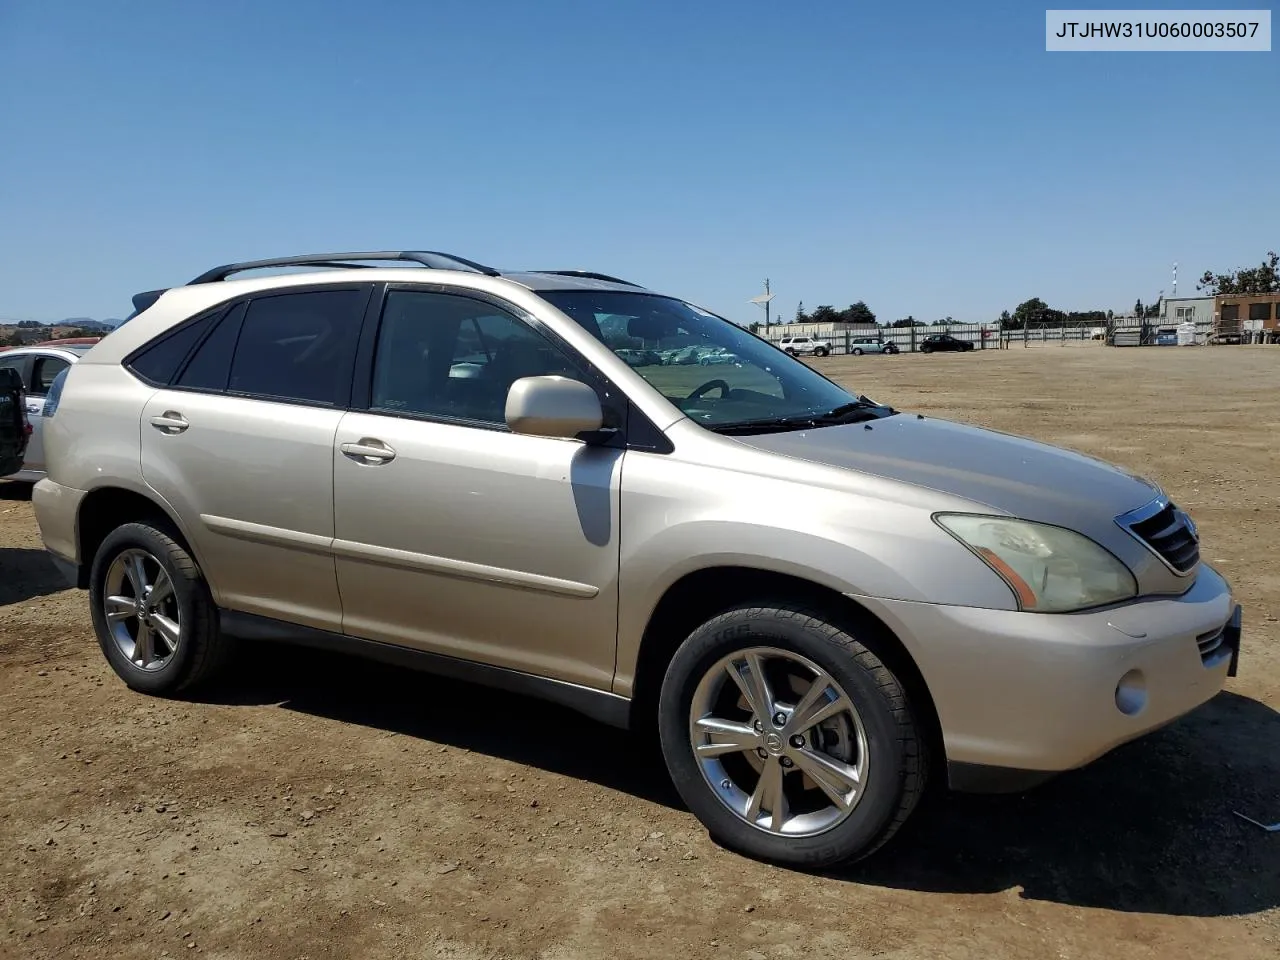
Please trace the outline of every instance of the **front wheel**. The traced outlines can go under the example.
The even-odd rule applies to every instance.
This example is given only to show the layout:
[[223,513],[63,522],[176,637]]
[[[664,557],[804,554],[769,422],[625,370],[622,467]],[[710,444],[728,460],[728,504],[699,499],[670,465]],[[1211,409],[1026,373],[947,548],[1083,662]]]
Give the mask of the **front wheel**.
[[889,345],[884,348],[884,353],[891,355],[897,353],[898,349],[894,345]]
[[226,659],[230,641],[220,633],[217,609],[199,567],[183,546],[166,529],[148,522],[123,524],[105,538],[94,557],[90,577],[91,616],[100,646],[113,671],[131,688],[151,694],[170,695],[209,679]]
[[813,351],[815,357],[825,357],[829,354],[829,350],[824,347],[818,347]]
[[924,788],[926,764],[909,701],[899,680],[873,651],[845,630],[812,611],[784,605],[731,609],[698,628],[679,648],[668,667],[660,695],[659,722],[663,755],[681,797],[714,837],[728,847],[759,859],[816,870],[867,856],[889,840],[915,808]]

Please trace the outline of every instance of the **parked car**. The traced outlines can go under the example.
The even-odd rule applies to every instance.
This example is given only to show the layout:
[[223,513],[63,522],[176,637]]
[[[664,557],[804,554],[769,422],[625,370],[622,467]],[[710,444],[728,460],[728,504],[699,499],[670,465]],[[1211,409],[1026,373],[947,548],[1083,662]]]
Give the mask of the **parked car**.
[[795,337],[783,337],[779,343],[780,348],[792,356],[811,355],[817,357],[824,357],[830,354],[831,346],[829,341],[806,336],[799,336]]
[[[1242,618],[1227,581],[1201,557],[1196,527],[1155,483],[1065,449],[898,410],[846,389],[731,322],[685,301],[618,280],[540,272],[506,273],[439,253],[361,252],[228,264],[169,291],[142,295],[142,311],[56,377],[43,409],[48,472],[32,492],[42,539],[57,565],[87,594],[97,639],[110,666],[131,688],[168,697],[198,687],[231,657],[231,641],[285,640],[356,653],[557,701],[608,723],[656,732],[672,780],[690,809],[724,845],[769,860],[813,869],[870,854],[908,820],[930,781],[963,790],[1020,789],[1091,760],[1207,702],[1237,670]],[[701,342],[738,356],[702,381],[666,366],[632,367],[607,346],[600,318],[624,318],[628,336],[656,348]],[[332,270],[325,265],[376,260],[427,267]],[[515,702],[511,737],[561,734],[521,730]],[[301,272],[232,279],[281,265]],[[592,762],[630,764],[625,754]]]
[[939,351],[970,351],[974,349],[974,344],[970,341],[962,340],[949,334],[935,334],[924,337],[920,344],[919,348],[921,353],[929,353]]
[[23,461],[15,470],[7,472],[0,471],[0,479],[13,481],[34,482],[44,476],[44,451],[41,415],[50,386],[57,375],[84,355],[101,338],[75,338],[64,340],[56,340],[20,347],[13,347],[0,350],[0,370],[7,369],[15,371],[21,379],[26,391],[25,408],[32,430]]
[[898,347],[892,341],[885,341],[872,337],[855,338],[850,341],[849,352],[854,355],[878,353],[891,355],[899,352]]
[[24,385],[16,369],[0,367],[0,477],[17,472],[21,469],[29,440],[31,428],[26,409],[26,399]]

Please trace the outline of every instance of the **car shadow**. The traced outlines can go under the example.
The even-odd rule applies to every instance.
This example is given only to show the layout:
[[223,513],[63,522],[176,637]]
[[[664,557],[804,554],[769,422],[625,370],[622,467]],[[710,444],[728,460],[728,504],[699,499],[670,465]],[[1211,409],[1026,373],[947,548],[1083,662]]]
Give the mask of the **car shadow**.
[[[1280,905],[1280,839],[1232,815],[1237,810],[1267,824],[1280,818],[1280,758],[1273,748],[1280,740],[1280,714],[1249,698],[1225,692],[1183,720],[1020,796],[963,796],[937,791],[895,840],[865,862],[827,874],[829,880],[916,891],[980,894],[1017,889],[1023,898],[1128,912],[1210,917],[1252,914]],[[255,651],[255,671],[209,692],[207,700],[234,705],[278,704],[283,708],[462,748],[587,781],[676,809],[684,809],[651,740],[588,721],[557,705],[340,655],[265,644]]]
[[69,588],[67,580],[54,565],[45,551],[31,548],[0,548],[0,606],[16,603],[61,592]]

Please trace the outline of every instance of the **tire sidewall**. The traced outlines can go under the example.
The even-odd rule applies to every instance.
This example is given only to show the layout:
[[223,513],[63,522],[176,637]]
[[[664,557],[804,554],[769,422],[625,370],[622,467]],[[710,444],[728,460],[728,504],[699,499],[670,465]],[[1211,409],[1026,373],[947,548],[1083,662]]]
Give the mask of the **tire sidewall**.
[[[180,687],[195,654],[194,627],[199,621],[198,604],[210,603],[199,581],[193,581],[175,566],[170,556],[173,544],[166,536],[147,524],[131,523],[116,529],[104,539],[92,563],[89,586],[91,617],[100,648],[114,671],[130,688],[154,694],[170,693]],[[143,549],[162,566],[172,582],[180,613],[182,628],[178,648],[165,665],[157,670],[144,670],[131,663],[120,650],[110,632],[103,607],[106,576],[111,564],[120,553],[129,549]]]
[[[904,790],[906,758],[892,710],[874,677],[845,647],[810,629],[810,619],[758,608],[751,611],[741,610],[719,617],[695,631],[679,649],[669,665],[659,702],[659,727],[663,753],[675,785],[694,814],[720,843],[764,860],[785,865],[828,864],[856,858],[861,851],[874,847],[894,819]],[[753,646],[772,646],[802,655],[824,668],[856,704],[868,739],[868,774],[862,797],[847,818],[826,833],[804,838],[778,837],[751,826],[727,809],[712,791],[694,757],[689,734],[689,712],[694,690],[708,669],[723,656]]]
[[853,355],[859,356],[863,355],[863,350],[860,348],[856,348],[851,351]]

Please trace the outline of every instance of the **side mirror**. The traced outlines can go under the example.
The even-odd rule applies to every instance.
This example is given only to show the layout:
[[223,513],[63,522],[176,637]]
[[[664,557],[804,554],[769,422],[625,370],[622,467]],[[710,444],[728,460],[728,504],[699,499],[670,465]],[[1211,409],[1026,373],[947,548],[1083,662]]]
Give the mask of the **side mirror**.
[[520,434],[560,438],[572,438],[582,433],[598,431],[603,425],[603,410],[596,392],[585,383],[560,376],[536,376],[517,379],[509,390],[505,407],[505,419],[512,432]]

